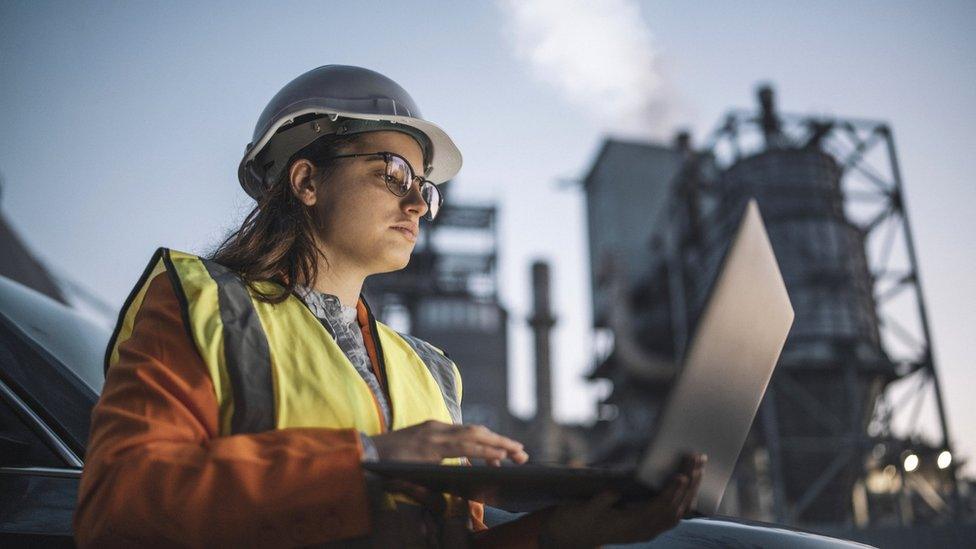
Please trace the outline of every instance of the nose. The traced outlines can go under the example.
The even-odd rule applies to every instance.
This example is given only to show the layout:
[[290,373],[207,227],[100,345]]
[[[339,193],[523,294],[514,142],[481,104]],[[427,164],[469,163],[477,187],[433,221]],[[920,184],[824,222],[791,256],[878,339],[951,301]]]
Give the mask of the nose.
[[419,184],[415,183],[411,186],[409,193],[401,199],[401,208],[408,213],[416,213],[417,217],[421,217],[427,213],[428,207],[422,196]]

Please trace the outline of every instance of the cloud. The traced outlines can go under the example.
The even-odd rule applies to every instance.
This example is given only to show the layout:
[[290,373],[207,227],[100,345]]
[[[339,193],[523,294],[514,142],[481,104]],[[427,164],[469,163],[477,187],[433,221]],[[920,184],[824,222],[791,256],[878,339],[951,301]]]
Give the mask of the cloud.
[[528,65],[537,79],[551,86],[568,102],[609,131],[643,134],[660,137],[671,131],[671,112],[666,83],[660,72],[659,53],[654,44],[654,39],[635,2],[627,0],[584,1],[580,0],[499,0],[498,4],[507,20],[507,32],[517,57]]

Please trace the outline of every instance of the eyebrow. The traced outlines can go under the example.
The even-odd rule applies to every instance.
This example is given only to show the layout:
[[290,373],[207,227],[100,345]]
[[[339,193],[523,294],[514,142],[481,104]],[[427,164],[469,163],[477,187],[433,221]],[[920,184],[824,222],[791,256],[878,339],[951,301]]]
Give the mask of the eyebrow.
[[385,162],[385,158],[381,155],[386,154],[391,154],[399,157],[403,159],[407,164],[413,172],[415,176],[420,176],[422,179],[424,176],[413,170],[412,163],[404,157],[396,153],[389,151],[382,151],[375,153],[356,153],[365,157],[371,156],[372,154],[378,155],[368,160],[368,162],[383,161]]
[[[392,154],[398,156],[404,160],[413,172],[415,177],[419,175],[415,170],[414,172],[412,165],[409,160],[402,156],[388,151],[384,151],[380,153],[376,153],[377,155],[381,155],[385,153]],[[385,162],[385,158],[382,156],[376,156],[368,160],[368,162],[383,161]],[[368,152],[363,154],[369,154]]]

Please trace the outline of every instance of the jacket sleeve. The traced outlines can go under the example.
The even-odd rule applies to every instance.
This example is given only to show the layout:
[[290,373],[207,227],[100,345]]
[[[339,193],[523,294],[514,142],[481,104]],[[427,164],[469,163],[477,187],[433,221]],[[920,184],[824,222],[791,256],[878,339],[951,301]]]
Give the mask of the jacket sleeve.
[[218,406],[210,376],[186,329],[172,285],[165,274],[152,279],[129,339],[119,346],[119,361],[109,369],[101,397],[92,413],[92,426],[74,521],[76,541],[80,547],[104,547],[129,545],[254,546],[308,545],[367,534],[370,525],[365,478],[360,464],[362,449],[359,434],[353,429],[297,428],[218,437]]

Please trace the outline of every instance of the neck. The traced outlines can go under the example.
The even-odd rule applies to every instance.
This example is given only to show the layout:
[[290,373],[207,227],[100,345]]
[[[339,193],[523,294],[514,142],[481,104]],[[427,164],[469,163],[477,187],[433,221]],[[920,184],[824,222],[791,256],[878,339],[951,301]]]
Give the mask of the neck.
[[339,298],[340,303],[344,306],[353,307],[357,305],[366,275],[354,269],[342,268],[351,262],[343,261],[329,252],[326,248],[322,247],[323,252],[330,261],[325,261],[322,257],[318,257],[318,269],[316,279],[310,286],[317,291],[333,295]]

